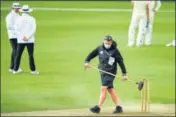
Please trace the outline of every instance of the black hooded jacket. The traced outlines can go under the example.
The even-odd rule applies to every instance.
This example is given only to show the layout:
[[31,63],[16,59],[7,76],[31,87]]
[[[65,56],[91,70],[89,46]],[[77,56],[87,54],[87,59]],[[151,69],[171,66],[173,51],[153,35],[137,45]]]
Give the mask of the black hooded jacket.
[[[115,74],[117,73],[117,63],[118,63],[120,67],[123,74],[124,76],[127,73],[126,68],[123,61],[123,58],[120,53],[118,49],[116,48],[117,44],[113,42],[112,46],[108,49],[105,48],[103,43],[102,45],[101,45],[96,48],[90,53],[89,54],[86,59],[85,62],[88,63],[94,58],[97,56],[99,56],[99,66],[98,68],[105,71]],[[111,58],[109,57],[114,58],[114,62],[113,62],[109,64],[109,60]]]

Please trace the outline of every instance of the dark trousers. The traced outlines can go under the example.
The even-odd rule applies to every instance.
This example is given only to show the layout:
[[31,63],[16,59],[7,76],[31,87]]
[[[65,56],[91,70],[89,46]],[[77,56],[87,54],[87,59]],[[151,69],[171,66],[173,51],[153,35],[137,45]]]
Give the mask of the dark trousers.
[[10,42],[12,49],[11,56],[11,60],[10,69],[14,69],[15,63],[15,59],[17,51],[17,39],[16,38],[12,38],[11,40],[10,38]]
[[113,83],[115,77],[111,75],[103,73],[101,73],[101,76],[102,86],[107,86],[108,88],[109,89],[114,88]]
[[24,44],[18,44],[17,49],[17,54],[15,60],[15,66],[14,70],[17,71],[19,68],[22,54],[26,45],[27,48],[29,57],[29,63],[31,71],[35,71],[36,67],[35,69],[34,55],[33,57],[34,49],[34,43],[26,43]]

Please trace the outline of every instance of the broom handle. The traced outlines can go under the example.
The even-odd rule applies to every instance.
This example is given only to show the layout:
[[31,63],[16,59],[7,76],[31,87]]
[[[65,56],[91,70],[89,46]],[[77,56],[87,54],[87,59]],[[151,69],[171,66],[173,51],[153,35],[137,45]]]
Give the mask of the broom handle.
[[[122,77],[116,76],[116,75],[106,71],[99,69],[98,68],[91,65],[91,69],[92,68],[98,71],[111,75],[115,77],[121,78]],[[136,82],[133,81],[128,79],[127,81],[134,83]]]
[[109,72],[107,72],[103,70],[97,68],[91,65],[91,69],[92,68],[98,71],[111,75],[115,77],[118,77],[116,75]]

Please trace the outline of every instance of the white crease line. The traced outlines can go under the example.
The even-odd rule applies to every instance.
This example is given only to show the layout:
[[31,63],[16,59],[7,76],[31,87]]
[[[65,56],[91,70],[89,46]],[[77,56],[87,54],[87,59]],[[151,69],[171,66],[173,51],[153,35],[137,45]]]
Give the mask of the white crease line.
[[[49,8],[45,7],[35,7],[32,9],[40,11],[80,11],[95,12],[130,12],[133,10],[131,9],[110,9],[106,8],[108,9],[98,8],[51,8],[47,7]],[[176,11],[172,10],[164,10],[162,11],[163,10],[157,12],[164,12],[168,13],[169,12],[173,13]],[[4,11],[9,10],[11,9],[6,7],[3,8],[2,6],[1,10],[3,11],[4,9]]]

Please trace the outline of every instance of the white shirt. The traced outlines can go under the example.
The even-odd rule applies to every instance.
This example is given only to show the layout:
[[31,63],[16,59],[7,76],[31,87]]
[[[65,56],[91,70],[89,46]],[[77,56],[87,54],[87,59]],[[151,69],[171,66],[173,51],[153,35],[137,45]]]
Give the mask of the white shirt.
[[161,1],[159,0],[155,1],[151,1],[149,5],[150,11],[154,11],[152,10],[157,11],[160,9],[161,5]]
[[[36,24],[36,22],[35,18],[29,15],[30,14],[23,13],[22,16],[20,16],[17,20],[15,28],[16,28],[17,33],[18,37],[18,41],[16,42],[21,43],[34,43],[35,41]],[[24,41],[23,38],[25,35],[28,39],[28,41]]]
[[19,14],[17,13],[13,10],[6,16],[6,26],[8,34],[9,39],[12,39],[17,38],[17,35],[15,31],[15,25],[17,18],[18,20]]
[[137,1],[133,0],[132,2],[133,6],[133,13],[137,14],[146,15],[146,7],[149,3],[149,1],[143,1],[135,0]]

